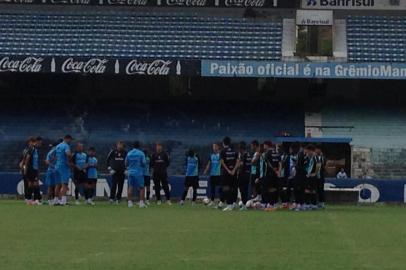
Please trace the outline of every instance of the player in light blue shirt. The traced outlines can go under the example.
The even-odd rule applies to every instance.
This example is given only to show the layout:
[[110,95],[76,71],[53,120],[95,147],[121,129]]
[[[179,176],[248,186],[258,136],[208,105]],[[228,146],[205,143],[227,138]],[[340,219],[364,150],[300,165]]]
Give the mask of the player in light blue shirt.
[[204,174],[205,174],[209,173],[210,179],[209,177],[209,182],[210,192],[209,190],[210,197],[210,201],[208,205],[208,206],[212,206],[214,202],[215,199],[216,189],[219,188],[219,195],[220,199],[219,203],[219,207],[222,207],[224,199],[221,184],[221,166],[220,149],[220,145],[216,143],[215,142],[212,146],[213,153],[210,156],[204,172]]
[[67,201],[66,194],[68,189],[68,185],[70,177],[70,161],[72,156],[69,143],[70,144],[73,139],[71,135],[65,135],[63,141],[55,147],[56,162],[55,164],[56,176],[57,174],[56,180],[55,199],[54,204],[66,205]]
[[93,198],[95,195],[97,181],[98,175],[97,168],[98,162],[96,156],[95,158],[96,152],[96,151],[94,147],[90,147],[88,150],[87,155],[86,166],[85,164],[87,171],[87,182],[85,188],[85,199],[87,204],[91,205],[95,205]]
[[144,208],[147,206],[144,202],[145,193],[144,184],[144,176],[145,172],[146,160],[144,152],[140,150],[140,142],[136,141],[133,145],[133,149],[128,152],[125,160],[125,164],[127,169],[128,175],[128,207],[133,207],[133,193],[134,189],[138,189],[140,198],[139,205],[140,208]]
[[57,176],[55,167],[56,161],[56,147],[60,142],[60,141],[51,145],[51,150],[47,153],[46,157],[45,162],[48,167],[45,178],[45,183],[48,189],[48,201],[49,205],[53,205],[55,196],[55,192],[56,178]]

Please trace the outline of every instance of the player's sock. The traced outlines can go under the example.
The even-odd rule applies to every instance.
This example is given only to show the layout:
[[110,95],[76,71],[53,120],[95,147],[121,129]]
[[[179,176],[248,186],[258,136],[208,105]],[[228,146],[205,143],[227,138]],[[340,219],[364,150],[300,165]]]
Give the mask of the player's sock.
[[75,196],[75,200],[79,200],[79,187],[75,186],[75,192],[74,190]]
[[41,197],[40,191],[40,187],[39,186],[35,186],[34,188],[33,186],[34,200],[38,200],[39,201]]

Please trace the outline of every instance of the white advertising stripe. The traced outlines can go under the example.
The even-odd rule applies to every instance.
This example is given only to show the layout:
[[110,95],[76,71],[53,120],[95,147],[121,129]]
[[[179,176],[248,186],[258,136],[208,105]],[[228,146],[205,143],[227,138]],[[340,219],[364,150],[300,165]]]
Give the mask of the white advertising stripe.
[[296,17],[296,24],[299,25],[332,25],[333,23],[333,11],[329,10],[297,10]]

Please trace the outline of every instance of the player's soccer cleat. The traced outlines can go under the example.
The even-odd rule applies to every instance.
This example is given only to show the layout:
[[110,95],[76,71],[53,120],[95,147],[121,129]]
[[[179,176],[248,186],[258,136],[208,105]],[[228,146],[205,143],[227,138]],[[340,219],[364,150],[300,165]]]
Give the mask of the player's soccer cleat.
[[131,208],[133,207],[133,202],[132,201],[128,201],[128,207]]
[[224,207],[224,203],[220,201],[218,204],[218,208],[223,208]]
[[167,202],[168,205],[172,205],[172,203],[169,199]]
[[323,202],[321,203],[319,203],[318,206],[319,209],[325,209],[325,203]]
[[156,205],[161,205],[162,203],[161,199],[160,201],[159,199],[156,203],[158,204]]
[[33,205],[42,205],[42,204],[39,200],[35,200],[33,203]]
[[112,204],[116,203],[115,202],[113,199],[109,199],[109,203]]
[[181,200],[179,203],[180,206],[184,206],[184,200]]
[[207,205],[208,207],[212,207],[214,204],[213,200],[212,202],[211,200]]
[[80,205],[81,204],[79,200],[76,200],[75,203],[75,205]]
[[140,201],[139,204],[139,208],[147,208],[147,205],[143,202],[145,201]]
[[94,206],[95,204],[92,199],[89,199],[85,202],[89,205],[90,205]]
[[145,204],[149,206],[150,205],[150,201],[148,199],[147,201],[146,199]]
[[246,206],[244,205],[243,204],[239,210],[240,211],[247,211],[248,210]]
[[229,205],[222,210],[222,211],[226,212],[229,211],[233,211],[233,206],[231,205]]

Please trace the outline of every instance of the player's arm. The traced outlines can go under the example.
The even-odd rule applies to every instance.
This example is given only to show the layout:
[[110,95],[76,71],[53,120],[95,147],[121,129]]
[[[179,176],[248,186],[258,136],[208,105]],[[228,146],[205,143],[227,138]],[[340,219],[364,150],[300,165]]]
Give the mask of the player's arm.
[[27,172],[28,165],[28,161],[29,161],[31,157],[31,153],[29,152],[28,152],[23,159],[22,164],[22,169],[24,174],[28,173]]
[[321,169],[321,162],[317,162],[316,165],[315,173],[314,173],[309,176],[313,177],[317,176],[318,173]]
[[203,173],[203,174],[207,174],[210,169],[211,163],[210,159],[207,163],[207,164]]
[[72,154],[69,148],[68,147],[65,151],[66,158],[67,162],[67,165],[70,166],[70,163],[72,158]]
[[113,157],[114,150],[111,150],[107,156],[106,161],[106,165],[108,169],[109,170],[113,169],[111,167],[111,161]]
[[240,164],[241,161],[242,163],[242,160],[240,156],[241,155],[236,154],[236,162],[235,162],[233,170],[231,172],[232,175],[235,175]]
[[170,158],[168,153],[166,153],[165,158],[166,167],[169,167],[170,163]]

